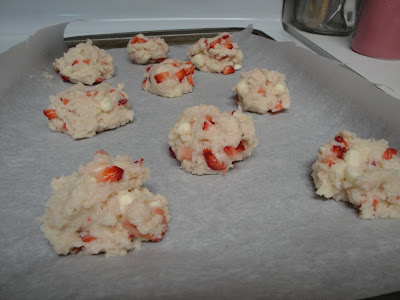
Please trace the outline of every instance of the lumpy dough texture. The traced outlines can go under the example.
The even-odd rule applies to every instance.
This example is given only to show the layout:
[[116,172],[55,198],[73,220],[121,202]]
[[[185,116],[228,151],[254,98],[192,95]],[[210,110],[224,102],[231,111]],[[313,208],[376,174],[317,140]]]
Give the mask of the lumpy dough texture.
[[64,81],[76,83],[81,82],[88,85],[96,84],[113,77],[115,73],[113,62],[113,58],[102,49],[94,45],[90,39],[85,43],[81,43],[71,48],[60,58],[55,60],[53,67],[56,71],[60,73],[61,77]]
[[80,82],[69,89],[54,96],[50,96],[50,104],[47,110],[43,111],[45,115],[49,119],[48,123],[51,130],[65,133],[76,139],[91,137],[99,132],[119,127],[124,125],[133,120],[134,112],[130,107],[128,96],[123,90],[123,85],[119,84],[117,88],[114,88],[106,82],[93,87],[85,86]]
[[400,218],[400,159],[395,148],[389,148],[388,142],[384,140],[365,139],[357,138],[355,134],[348,131],[341,131],[334,139],[321,146],[317,154],[318,156],[317,160],[312,167],[313,170],[312,175],[317,190],[317,194],[328,198],[332,198],[338,201],[347,201],[353,204],[359,211],[359,217],[364,219],[385,218]]
[[232,41],[231,34],[224,32],[213,38],[202,38],[193,45],[188,48],[187,53],[188,59],[193,63],[195,67],[204,72],[222,73],[226,75],[233,73],[237,70],[241,69],[242,65],[243,53],[239,48],[237,43]]
[[167,59],[160,63],[147,67],[142,85],[142,89],[149,92],[160,96],[172,98],[184,96],[183,94],[192,92],[194,87],[193,74],[195,69],[191,62],[184,62],[174,59]]
[[285,76],[276,71],[257,68],[246,72],[241,73],[241,79],[234,89],[237,93],[237,103],[242,106],[243,110],[264,114],[270,111],[275,113],[290,107],[290,98],[288,90],[285,83]]
[[240,111],[236,111],[231,114],[224,112],[221,113],[217,107],[209,105],[201,105],[187,108],[182,112],[176,123],[171,129],[169,133],[169,142],[171,155],[179,160],[184,171],[199,175],[210,174],[224,174],[228,169],[233,167],[233,162],[240,161],[250,156],[252,151],[258,144],[252,119],[249,114],[244,114]]
[[166,199],[161,195],[155,195],[141,185],[149,176],[149,169],[145,167],[142,159],[134,163],[126,156],[110,157],[107,152],[101,150],[96,153],[93,161],[86,165],[80,167],[78,172],[71,175],[53,178],[51,185],[53,190],[53,194],[46,205],[46,211],[42,219],[41,229],[45,236],[53,247],[56,253],[66,255],[70,253],[96,254],[101,253],[108,255],[125,255],[128,250],[140,247],[142,241],[161,241],[167,229],[170,217]]
[[160,37],[150,38],[147,37],[142,34],[139,34],[130,40],[127,46],[128,53],[130,58],[133,63],[140,64],[145,64],[152,63],[161,62],[167,58],[168,52],[168,46],[164,40]]

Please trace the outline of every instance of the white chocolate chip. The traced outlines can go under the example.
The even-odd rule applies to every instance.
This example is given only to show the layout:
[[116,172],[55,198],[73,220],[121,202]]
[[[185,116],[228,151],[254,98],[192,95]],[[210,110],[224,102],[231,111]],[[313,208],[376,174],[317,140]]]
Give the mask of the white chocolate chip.
[[127,191],[123,191],[118,194],[118,200],[120,204],[120,207],[121,211],[125,211],[126,207],[133,202],[133,196]]
[[232,67],[236,70],[239,70],[243,67],[239,64],[237,64]]
[[349,184],[353,185],[355,182],[357,178],[360,174],[353,168],[351,167],[347,167],[345,172],[346,180]]
[[149,203],[149,207],[151,208],[156,207],[161,207],[161,203],[160,200],[156,199],[158,200],[155,200]]
[[177,130],[178,134],[183,135],[185,135],[190,134],[191,130],[191,126],[190,123],[186,122],[183,123],[179,126]]
[[248,93],[249,88],[247,82],[247,80],[245,79],[241,79],[238,83],[236,87],[236,88],[239,93],[239,94],[244,95]]
[[352,166],[359,166],[361,162],[361,156],[359,151],[355,150],[351,150],[347,151],[344,157],[345,162]]
[[109,98],[105,97],[102,101],[100,105],[102,110],[102,111],[107,112],[111,111],[113,109],[113,105]]
[[202,54],[198,54],[193,57],[192,56],[191,62],[198,68],[200,68],[205,65],[205,61]]
[[279,83],[275,85],[275,92],[278,94],[280,94],[284,92],[285,90],[285,89],[284,85],[283,85]]

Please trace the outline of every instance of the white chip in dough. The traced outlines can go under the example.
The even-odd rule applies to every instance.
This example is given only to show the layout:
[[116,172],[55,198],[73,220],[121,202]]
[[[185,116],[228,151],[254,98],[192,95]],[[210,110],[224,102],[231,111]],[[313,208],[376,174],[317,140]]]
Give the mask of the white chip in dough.
[[163,39],[159,37],[149,38],[142,34],[138,34],[138,35],[131,39],[127,46],[128,53],[130,58],[133,63],[140,64],[145,64],[152,63],[161,62],[167,58],[169,49],[167,44]]
[[167,229],[170,217],[166,199],[161,195],[155,195],[141,185],[149,176],[149,169],[145,167],[142,160],[132,163],[130,157],[124,156],[110,157],[107,152],[101,150],[96,153],[93,161],[86,165],[80,167],[78,172],[71,175],[53,178],[51,185],[53,190],[53,194],[46,205],[46,211],[42,219],[41,229],[45,236],[53,247],[56,253],[66,255],[70,253],[94,254],[103,253],[109,256],[114,255],[125,255],[129,249],[139,249],[142,241],[161,241]]
[[49,120],[49,126],[52,131],[63,132],[71,136],[75,139],[85,138],[94,136],[96,132],[100,132],[122,126],[133,120],[134,112],[130,107],[128,96],[123,90],[123,85],[119,84],[117,88],[114,88],[106,82],[93,86],[85,86],[80,82],[69,89],[54,96],[50,96],[51,103],[47,109],[43,111]]
[[187,108],[182,112],[175,125],[170,129],[169,136],[170,154],[181,162],[181,166],[184,171],[199,175],[210,174],[224,174],[228,169],[233,167],[233,162],[240,161],[250,156],[253,149],[259,144],[255,134],[255,130],[251,115],[236,111],[231,114],[224,112],[220,112],[217,107],[209,105],[201,105]]
[[183,94],[192,92],[194,87],[193,74],[195,69],[191,62],[184,62],[174,59],[167,59],[160,63],[147,67],[142,85],[142,89],[151,93],[165,97],[173,98],[183,96]]
[[341,131],[334,139],[321,146],[317,153],[318,157],[316,162],[312,166],[313,171],[312,175],[317,190],[317,194],[328,198],[332,198],[338,201],[347,201],[353,204],[359,211],[359,217],[363,219],[388,218],[400,219],[400,158],[394,148],[389,148],[388,142],[384,140],[365,139],[357,138],[355,134],[348,131]]
[[243,53],[239,48],[237,43],[232,41],[232,36],[228,33],[224,32],[213,38],[202,38],[193,45],[188,48],[187,53],[187,57],[194,65],[197,68],[201,71],[206,72],[229,74],[233,73],[241,68],[242,66]]
[[241,79],[233,89],[238,93],[237,98],[238,104],[242,106],[243,110],[264,114],[269,111],[273,112],[277,112],[290,107],[290,95],[285,83],[285,76],[279,72],[275,71],[258,68],[249,71],[241,73]]
[[60,73],[61,77],[64,81],[76,83],[81,82],[87,85],[91,85],[96,84],[113,77],[115,73],[113,62],[113,58],[102,49],[94,45],[90,39],[85,43],[81,43],[71,48],[65,53],[63,57],[56,59],[53,64],[53,68]]

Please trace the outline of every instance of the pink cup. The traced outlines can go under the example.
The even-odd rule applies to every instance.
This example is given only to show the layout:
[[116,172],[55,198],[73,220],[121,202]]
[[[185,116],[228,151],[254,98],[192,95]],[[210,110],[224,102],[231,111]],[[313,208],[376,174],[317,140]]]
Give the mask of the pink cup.
[[400,0],[364,0],[361,9],[357,25],[351,43],[351,48],[358,53],[371,57],[389,59],[400,59]]

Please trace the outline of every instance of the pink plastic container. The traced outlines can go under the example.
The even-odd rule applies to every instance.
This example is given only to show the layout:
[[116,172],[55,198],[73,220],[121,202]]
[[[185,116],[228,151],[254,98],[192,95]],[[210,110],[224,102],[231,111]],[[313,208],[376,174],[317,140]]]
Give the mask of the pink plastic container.
[[362,4],[358,21],[352,40],[351,47],[353,50],[359,53],[370,57],[388,59],[400,59],[400,0],[364,0]]

